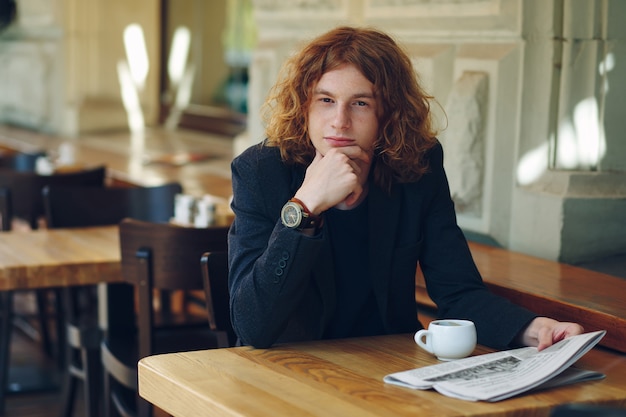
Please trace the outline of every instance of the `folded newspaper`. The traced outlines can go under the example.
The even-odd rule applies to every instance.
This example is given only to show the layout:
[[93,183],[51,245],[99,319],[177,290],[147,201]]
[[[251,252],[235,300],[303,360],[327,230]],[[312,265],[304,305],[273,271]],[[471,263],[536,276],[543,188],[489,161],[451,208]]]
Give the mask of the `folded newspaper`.
[[559,386],[577,382],[605,378],[604,374],[571,367],[575,362],[597,344],[607,332],[603,330],[574,336],[563,340],[539,352],[534,346],[485,354],[391,374],[384,377],[384,382],[414,389],[434,389],[444,395],[465,400],[496,402],[532,390]]

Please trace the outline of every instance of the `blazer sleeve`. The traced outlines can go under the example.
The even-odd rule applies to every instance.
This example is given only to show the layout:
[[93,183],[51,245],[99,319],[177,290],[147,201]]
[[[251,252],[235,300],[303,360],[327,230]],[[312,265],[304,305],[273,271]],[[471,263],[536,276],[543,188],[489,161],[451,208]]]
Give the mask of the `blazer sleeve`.
[[439,316],[447,318],[465,318],[475,322],[479,343],[497,348],[510,347],[516,335],[537,315],[490,292],[483,282],[482,278],[475,264],[463,233],[457,224],[455,211],[443,165],[443,150],[439,144],[430,153],[430,171],[426,186],[432,197],[424,221],[423,247],[419,262],[423,272],[429,294],[438,307]]
[[229,235],[229,290],[231,298],[231,317],[234,329],[242,344],[263,348],[272,345],[285,331],[294,312],[302,303],[311,284],[311,270],[321,246],[323,237],[310,237],[282,225],[280,218],[281,207],[294,195],[293,174],[289,168],[284,166],[276,149],[259,145],[248,150],[233,160],[231,166],[233,190],[232,208],[235,216]]

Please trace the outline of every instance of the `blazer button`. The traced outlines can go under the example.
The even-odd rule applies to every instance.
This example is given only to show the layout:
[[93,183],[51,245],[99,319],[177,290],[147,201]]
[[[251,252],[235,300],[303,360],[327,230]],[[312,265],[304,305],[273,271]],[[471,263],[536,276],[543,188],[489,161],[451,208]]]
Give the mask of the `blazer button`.
[[284,269],[285,268],[287,264],[285,260],[281,259],[278,263],[279,267]]
[[286,261],[286,260],[290,259],[288,258],[290,257],[288,252],[287,251],[283,251],[281,255],[281,259]]
[[279,283],[280,281],[280,276],[282,276],[284,271],[282,268],[279,267],[275,269],[275,276],[273,282],[275,283]]

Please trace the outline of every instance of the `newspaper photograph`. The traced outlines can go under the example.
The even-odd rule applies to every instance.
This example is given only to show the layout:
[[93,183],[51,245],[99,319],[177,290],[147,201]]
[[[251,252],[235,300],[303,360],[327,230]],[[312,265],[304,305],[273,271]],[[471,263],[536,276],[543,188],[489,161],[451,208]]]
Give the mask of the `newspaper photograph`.
[[568,384],[585,380],[600,379],[605,376],[601,373],[583,370],[571,367],[577,360],[595,346],[607,332],[603,330],[583,334],[565,339],[539,352],[534,346],[490,353],[391,374],[384,377],[384,382],[414,389],[433,389],[444,395],[470,401],[498,401],[535,389],[541,389]]

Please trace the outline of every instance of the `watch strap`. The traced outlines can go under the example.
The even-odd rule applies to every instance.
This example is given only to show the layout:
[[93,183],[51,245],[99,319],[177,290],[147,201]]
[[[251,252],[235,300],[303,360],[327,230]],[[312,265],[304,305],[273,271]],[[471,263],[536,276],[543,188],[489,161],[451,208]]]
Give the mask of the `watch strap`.
[[298,204],[302,209],[303,213],[303,217],[302,222],[298,228],[299,229],[318,229],[322,227],[323,221],[323,217],[313,214],[303,202],[299,199],[294,197],[288,201]]

